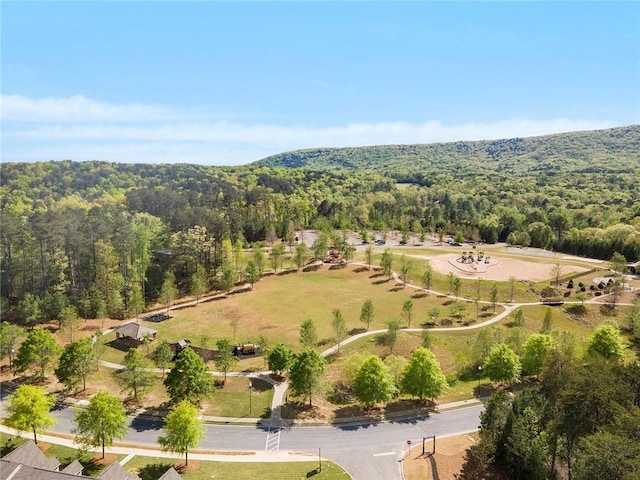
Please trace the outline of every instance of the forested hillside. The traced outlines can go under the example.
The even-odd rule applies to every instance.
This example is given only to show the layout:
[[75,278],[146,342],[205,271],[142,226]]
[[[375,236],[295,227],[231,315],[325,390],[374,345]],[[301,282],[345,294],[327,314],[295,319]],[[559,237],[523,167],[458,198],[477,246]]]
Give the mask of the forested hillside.
[[467,141],[443,143],[408,145],[388,145],[346,148],[320,148],[285,152],[260,160],[257,164],[271,167],[308,168],[319,170],[334,170],[338,169],[382,171],[400,180],[409,180],[426,185],[434,184],[431,174],[446,172],[461,176],[493,174],[519,176],[566,173],[632,173],[631,168],[637,173],[640,160],[640,124],[603,130],[576,132],[534,137],[505,139],[489,141]]
[[1,295],[15,303],[29,294],[42,301],[46,298],[52,315],[59,314],[61,297],[67,298],[88,317],[105,308],[110,315],[122,317],[157,299],[166,273],[173,272],[182,291],[190,290],[193,273],[204,271],[208,280],[218,280],[219,269],[229,262],[231,250],[278,237],[288,240],[298,228],[411,231],[439,235],[450,234],[490,243],[502,241],[609,259],[617,250],[630,261],[640,258],[640,197],[637,184],[640,177],[640,126],[630,126],[616,129],[503,141],[322,150],[284,154],[252,165],[237,167],[215,167],[184,164],[166,165],[117,164],[94,161],[76,162],[2,163],[0,189],[2,224]]

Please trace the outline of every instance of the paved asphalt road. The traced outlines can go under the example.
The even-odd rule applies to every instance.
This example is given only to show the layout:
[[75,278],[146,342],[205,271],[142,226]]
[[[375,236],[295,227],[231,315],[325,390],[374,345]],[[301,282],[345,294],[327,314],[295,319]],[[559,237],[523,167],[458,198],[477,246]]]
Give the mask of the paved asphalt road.
[[[228,451],[250,450],[255,451],[275,450],[301,452],[316,454],[320,448],[322,457],[334,461],[343,467],[357,480],[389,480],[400,479],[401,460],[407,449],[407,440],[411,440],[414,445],[420,443],[423,437],[447,436],[477,429],[482,405],[430,414],[427,418],[370,424],[341,426],[293,427],[270,431],[267,427],[206,424],[206,436],[199,448],[203,450]],[[130,432],[122,441],[143,446],[157,446],[157,438],[161,433],[162,421],[135,416],[132,420]],[[61,407],[55,411],[58,421],[52,431],[67,433],[73,429],[73,408]]]

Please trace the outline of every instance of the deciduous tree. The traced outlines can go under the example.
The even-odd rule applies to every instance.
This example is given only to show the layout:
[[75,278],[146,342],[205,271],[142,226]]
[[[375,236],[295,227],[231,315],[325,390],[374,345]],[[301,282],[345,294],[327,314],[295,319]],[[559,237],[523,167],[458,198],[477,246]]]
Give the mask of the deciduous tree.
[[293,358],[293,352],[288,347],[281,343],[279,343],[269,350],[267,357],[268,366],[276,375],[280,376],[284,372],[288,370],[291,365]]
[[484,370],[488,376],[493,381],[506,383],[509,384],[516,383],[520,380],[521,364],[519,358],[506,344],[501,343],[492,348],[487,359]]
[[376,356],[370,356],[362,364],[355,376],[353,386],[353,392],[357,399],[366,406],[369,407],[375,403],[385,403],[394,398],[398,391],[393,378],[387,366]]
[[368,267],[368,270],[371,270],[371,268],[373,257],[373,247],[371,246],[367,246],[365,250],[365,261]]
[[60,328],[64,333],[67,338],[70,342],[74,341],[80,328],[82,324],[82,320],[78,316],[76,308],[72,306],[64,307],[60,314]]
[[13,428],[21,432],[31,431],[34,436],[34,441],[37,445],[37,433],[48,427],[53,426],[56,422],[55,418],[50,412],[55,403],[55,397],[47,395],[46,391],[42,388],[31,385],[25,384],[19,387],[15,392],[8,397],[8,403],[6,409],[7,416],[6,423]]
[[588,341],[587,350],[588,354],[598,356],[608,360],[612,360],[616,362],[621,362],[625,355],[625,347],[621,336],[617,327],[611,324],[607,323],[596,328]]
[[490,295],[490,300],[492,307],[494,314],[496,310],[496,306],[498,298],[498,286],[496,282],[493,282],[491,286]]
[[398,335],[400,328],[400,321],[394,318],[387,321],[387,331],[384,335],[384,344],[389,347],[389,353],[391,354],[395,345],[397,341]]
[[342,313],[339,309],[333,309],[333,319],[331,323],[334,335],[334,339],[337,345],[339,352],[340,346],[340,342],[346,337],[347,331],[346,322]]
[[407,328],[411,328],[411,322],[413,314],[413,311],[414,305],[411,299],[406,299],[403,304],[401,315],[403,319],[407,322]]
[[413,268],[413,262],[405,257],[407,256],[403,254],[401,257],[400,272],[401,279],[403,284],[403,288],[405,287],[410,274]]
[[164,278],[160,292],[159,297],[160,302],[166,307],[167,313],[171,304],[178,296],[178,290],[176,286],[176,281],[175,276],[172,271],[167,271]]
[[191,294],[196,297],[196,305],[198,304],[201,297],[209,290],[208,279],[204,268],[199,268],[191,277],[191,281],[190,290]]
[[522,368],[528,375],[538,375],[541,371],[549,353],[553,347],[553,343],[551,337],[545,334],[540,334],[534,333],[528,337],[523,346],[522,364]]
[[139,353],[137,349],[131,347],[126,354],[124,360],[125,368],[115,373],[117,381],[124,389],[132,394],[133,398],[137,400],[153,388],[157,380],[155,375],[151,369],[152,362]]
[[302,268],[306,263],[308,259],[309,254],[309,250],[307,246],[304,242],[300,242],[302,243],[297,244],[295,250],[295,262],[298,269]]
[[90,373],[94,370],[96,361],[94,348],[92,343],[91,338],[87,337],[68,344],[64,349],[59,360],[58,366],[55,370],[55,374],[59,381],[69,390],[74,390],[82,383],[83,390],[86,390],[86,380]]
[[360,321],[366,323],[367,327],[367,331],[369,329],[371,321],[373,320],[374,310],[374,305],[372,299],[367,299],[363,304],[361,309],[360,316]]
[[309,405],[312,406],[312,394],[320,387],[321,377],[325,368],[325,359],[311,348],[307,348],[295,356],[289,370],[290,387],[293,394],[297,396],[307,396],[309,401]]
[[422,400],[429,398],[433,399],[439,396],[443,392],[447,385],[447,381],[435,356],[429,349],[420,347],[414,350],[404,371],[401,383],[403,392],[417,397]]
[[197,408],[192,404],[185,400],[183,400],[168,414],[163,429],[164,434],[158,438],[158,442],[164,450],[185,455],[185,465],[188,465],[188,451],[199,446],[200,442],[204,439],[205,435],[204,427]]
[[261,277],[261,274],[253,259],[250,259],[247,264],[245,271],[246,279],[249,284],[253,289],[253,285],[259,281]]
[[233,348],[231,342],[226,339],[221,339],[216,342],[218,353],[214,361],[217,369],[224,374],[223,384],[226,383],[227,375],[228,371],[238,362],[238,358],[233,353]]
[[383,271],[384,275],[387,275],[390,280],[392,275],[392,271],[393,257],[389,249],[387,247],[384,251],[381,257],[381,261],[380,265]]
[[173,358],[174,354],[167,342],[163,340],[156,347],[152,355],[152,361],[156,367],[162,369],[162,377],[164,380],[166,368],[170,365]]
[[167,375],[164,381],[167,391],[172,403],[176,404],[182,400],[187,400],[195,404],[204,396],[213,391],[213,378],[208,370],[204,361],[195,351],[187,347],[181,351],[176,360],[173,367]]
[[121,400],[105,391],[101,390],[91,399],[87,408],[79,409],[76,413],[74,420],[76,426],[74,430],[76,434],[76,442],[84,446],[101,447],[102,451],[102,459],[105,455],[105,447],[112,445],[114,439],[119,438],[123,438],[127,433],[129,421],[126,415],[126,411]]
[[423,274],[422,281],[422,285],[425,290],[426,290],[428,294],[430,291],[433,275],[433,269],[429,261],[425,262],[425,270]]
[[9,356],[12,363],[13,359],[11,355],[15,354],[15,349],[17,346],[19,341],[25,334],[25,330],[20,326],[11,324],[5,321],[0,324],[0,359]]
[[30,331],[25,339],[18,349],[14,364],[17,372],[26,372],[35,369],[42,380],[46,377],[46,372],[54,365],[62,351],[62,349],[49,331],[38,327]]

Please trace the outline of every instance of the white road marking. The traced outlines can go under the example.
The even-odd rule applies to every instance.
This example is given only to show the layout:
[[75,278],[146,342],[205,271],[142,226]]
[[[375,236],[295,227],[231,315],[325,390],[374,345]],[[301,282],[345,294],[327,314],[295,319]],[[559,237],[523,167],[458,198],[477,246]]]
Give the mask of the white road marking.
[[383,453],[379,453],[373,454],[374,457],[385,456],[396,455],[396,452],[381,452]]

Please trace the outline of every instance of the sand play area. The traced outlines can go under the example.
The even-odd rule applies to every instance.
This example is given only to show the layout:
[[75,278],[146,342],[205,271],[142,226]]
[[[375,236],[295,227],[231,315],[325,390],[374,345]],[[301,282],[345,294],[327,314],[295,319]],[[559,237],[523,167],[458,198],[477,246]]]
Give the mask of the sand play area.
[[[445,275],[451,272],[462,278],[480,278],[484,280],[507,281],[512,276],[521,281],[529,281],[538,282],[552,278],[551,271],[555,263],[538,260],[534,262],[506,257],[489,256],[488,261],[486,257],[478,261],[465,263],[460,260],[461,254],[444,254],[433,256],[418,256],[414,257],[428,260],[435,271]],[[588,268],[572,265],[562,264],[562,274],[585,272]]]

